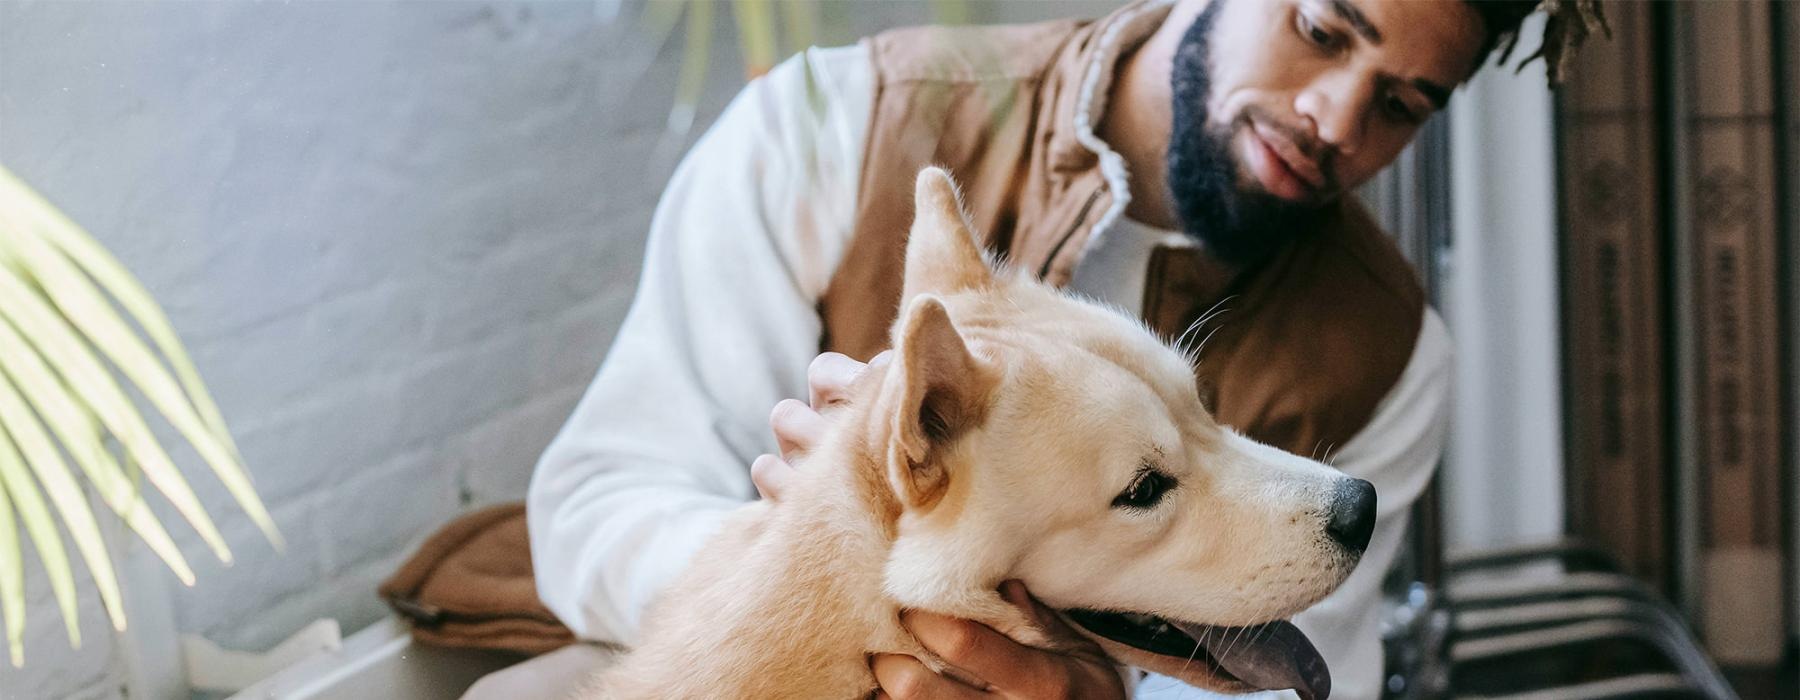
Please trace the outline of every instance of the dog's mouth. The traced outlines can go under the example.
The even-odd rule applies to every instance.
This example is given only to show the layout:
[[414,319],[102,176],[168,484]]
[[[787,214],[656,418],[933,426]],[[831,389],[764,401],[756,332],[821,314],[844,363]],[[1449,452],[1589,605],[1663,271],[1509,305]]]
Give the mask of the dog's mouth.
[[1143,614],[1069,610],[1064,615],[1093,634],[1148,653],[1205,664],[1211,673],[1227,684],[1242,684],[1244,691],[1294,689],[1302,700],[1324,700],[1330,695],[1330,676],[1326,663],[1308,639],[1299,629],[1284,619],[1241,628],[1186,623]]

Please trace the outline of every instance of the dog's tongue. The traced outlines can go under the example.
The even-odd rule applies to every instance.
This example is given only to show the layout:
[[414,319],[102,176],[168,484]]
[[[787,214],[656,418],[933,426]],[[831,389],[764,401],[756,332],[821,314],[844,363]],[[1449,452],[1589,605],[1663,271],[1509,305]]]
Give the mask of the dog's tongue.
[[1302,700],[1324,700],[1329,697],[1331,681],[1327,665],[1309,640],[1297,627],[1286,621],[1276,621],[1249,628],[1227,628],[1174,622],[1175,626],[1200,643],[1221,668],[1244,683],[1266,690],[1294,689]]

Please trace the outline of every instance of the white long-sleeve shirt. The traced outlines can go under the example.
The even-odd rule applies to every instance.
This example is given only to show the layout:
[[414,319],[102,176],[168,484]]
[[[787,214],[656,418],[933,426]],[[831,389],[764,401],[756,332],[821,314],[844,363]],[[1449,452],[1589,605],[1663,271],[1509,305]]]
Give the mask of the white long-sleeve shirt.
[[[806,50],[745,87],[678,167],[654,215],[638,294],[598,375],[536,468],[529,492],[528,517],[537,585],[544,603],[582,638],[630,644],[648,602],[681,571],[727,511],[755,497],[747,467],[757,455],[777,451],[766,418],[779,399],[806,396],[805,370],[818,351],[822,325],[816,307],[850,240],[874,85],[865,46]],[[1442,321],[1429,308],[1409,366],[1366,427],[1332,454],[1333,466],[1376,485],[1380,507],[1376,531],[1358,569],[1337,593],[1294,619],[1329,661],[1338,698],[1375,698],[1380,693],[1382,654],[1378,636],[1381,580],[1402,545],[1409,507],[1427,484],[1445,443],[1450,343]],[[1077,290],[1131,311],[1139,309],[1148,257],[1156,243],[1181,237],[1121,219],[1099,232],[1071,282]],[[1169,684],[1154,678],[1141,687],[1139,697],[1167,691]]]

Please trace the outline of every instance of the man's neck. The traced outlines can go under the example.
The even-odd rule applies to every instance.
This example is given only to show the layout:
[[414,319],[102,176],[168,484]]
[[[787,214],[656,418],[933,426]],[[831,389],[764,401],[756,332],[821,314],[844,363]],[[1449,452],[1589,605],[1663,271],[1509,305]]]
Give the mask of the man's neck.
[[1131,201],[1125,214],[1134,220],[1160,228],[1174,230],[1181,228],[1167,184],[1166,158],[1172,120],[1170,70],[1175,49],[1192,17],[1181,4],[1176,6],[1162,26],[1135,50],[1121,59],[1099,128],[1099,136],[1125,160],[1130,177]]

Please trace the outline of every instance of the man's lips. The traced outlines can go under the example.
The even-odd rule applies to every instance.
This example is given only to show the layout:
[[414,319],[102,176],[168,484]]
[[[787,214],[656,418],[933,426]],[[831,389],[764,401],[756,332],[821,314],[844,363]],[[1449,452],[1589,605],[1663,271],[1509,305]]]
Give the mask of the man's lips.
[[1313,199],[1326,183],[1323,172],[1316,161],[1302,153],[1292,141],[1276,131],[1253,121],[1248,132],[1251,144],[1250,167],[1269,193],[1294,201]]

